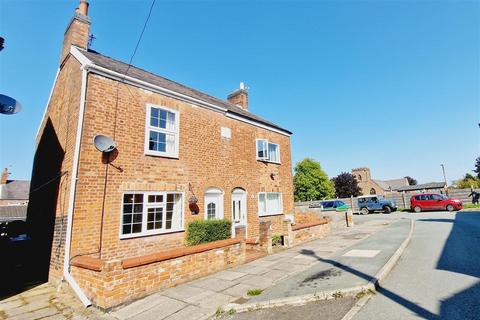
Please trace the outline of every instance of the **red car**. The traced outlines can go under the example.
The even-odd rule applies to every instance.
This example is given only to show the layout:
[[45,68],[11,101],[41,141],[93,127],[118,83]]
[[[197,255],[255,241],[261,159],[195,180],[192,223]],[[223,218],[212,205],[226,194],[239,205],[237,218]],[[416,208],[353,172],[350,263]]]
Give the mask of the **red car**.
[[459,210],[463,209],[463,205],[461,201],[456,199],[450,198],[444,195],[440,194],[419,194],[411,197],[411,209],[415,212],[419,212],[429,210],[445,210],[450,211]]

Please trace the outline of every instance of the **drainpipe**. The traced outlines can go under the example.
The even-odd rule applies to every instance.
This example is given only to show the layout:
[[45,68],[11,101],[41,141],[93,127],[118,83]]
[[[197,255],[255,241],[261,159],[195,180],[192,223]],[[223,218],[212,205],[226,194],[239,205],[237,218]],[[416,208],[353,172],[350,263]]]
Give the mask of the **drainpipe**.
[[64,280],[66,280],[84,305],[86,307],[90,306],[92,303],[79,286],[73,277],[70,273],[70,260],[71,242],[73,222],[73,217],[77,180],[79,158],[80,154],[81,137],[83,126],[85,104],[87,80],[87,71],[82,64],[82,74],[81,93],[79,109],[79,113],[76,136],[72,171],[70,176],[71,180],[67,219],[67,224],[65,248],[64,256],[63,273]]

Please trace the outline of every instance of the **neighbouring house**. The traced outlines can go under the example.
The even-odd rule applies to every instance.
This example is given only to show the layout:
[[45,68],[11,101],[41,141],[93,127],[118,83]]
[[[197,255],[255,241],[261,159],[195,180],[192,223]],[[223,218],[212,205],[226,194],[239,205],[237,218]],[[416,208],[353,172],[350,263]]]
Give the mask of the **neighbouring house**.
[[374,194],[385,195],[390,192],[395,191],[403,187],[409,186],[408,180],[405,178],[394,179],[388,180],[382,180],[372,179],[370,169],[366,167],[352,169],[352,174],[356,179],[363,195],[372,195]]
[[8,179],[10,173],[6,167],[2,172],[0,180],[0,223],[4,223],[17,220],[26,220],[27,211],[27,207],[29,196],[30,181],[24,180],[12,180]]
[[[82,0],[65,32],[58,71],[37,136],[31,188],[43,187],[31,195],[27,221],[36,247],[37,261],[53,283],[65,278],[86,305],[92,302],[100,307],[107,308],[236,264],[239,260],[239,242],[234,239],[222,241],[221,246],[185,247],[184,243],[186,226],[195,219],[227,219],[232,221],[232,233],[235,237],[235,227],[243,226],[247,239],[259,239],[263,227],[276,234],[283,234],[285,214],[293,213],[293,186],[290,141],[291,132],[252,113],[248,101],[248,93],[243,85],[223,100],[88,49],[90,23],[87,1]],[[97,151],[93,141],[97,135],[107,136],[115,141],[116,148],[110,153]]]
[[446,183],[444,182],[432,182],[428,183],[415,185],[411,185],[398,188],[398,189],[395,190],[399,192],[418,193],[430,192],[439,193],[446,193],[447,187]]
[[28,203],[29,197],[30,181],[26,180],[14,180],[8,179],[10,174],[6,167],[2,172],[0,180],[0,206],[5,205],[24,205]]

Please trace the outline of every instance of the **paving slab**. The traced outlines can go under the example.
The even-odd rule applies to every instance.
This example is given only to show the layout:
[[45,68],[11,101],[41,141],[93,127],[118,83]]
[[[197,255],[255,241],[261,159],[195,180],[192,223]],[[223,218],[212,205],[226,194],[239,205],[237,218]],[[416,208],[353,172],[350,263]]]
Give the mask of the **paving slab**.
[[186,303],[178,300],[169,298],[164,296],[160,303],[158,303],[152,308],[144,312],[139,313],[133,317],[125,319],[138,320],[157,320],[164,319],[169,316],[177,312],[186,307]]
[[189,284],[192,286],[204,289],[212,290],[213,291],[220,292],[236,284],[238,279],[236,280],[230,281],[221,279],[213,278],[205,278],[200,280],[192,282]]
[[247,273],[235,271],[227,270],[225,271],[224,271],[214,274],[213,277],[220,279],[227,280],[231,281],[242,277],[246,275],[247,275]]
[[236,297],[246,297],[247,295],[247,291],[253,288],[251,287],[253,286],[246,284],[240,283],[236,285],[223,291],[225,294]]
[[183,284],[183,285],[168,289],[162,292],[162,295],[165,296],[179,300],[184,300],[202,293],[204,289],[193,286],[187,284]]
[[173,314],[164,319],[167,320],[178,320],[193,319],[197,319],[199,320],[208,318],[209,314],[211,313],[210,310],[201,308],[196,306],[188,305],[190,306],[188,306]]
[[[359,242],[345,250],[338,252],[334,255],[328,258],[319,257],[312,251],[305,249],[301,253],[307,256],[312,256],[317,258],[318,262],[311,267],[286,279],[267,289],[260,295],[250,299],[251,303],[276,299],[299,296],[325,291],[339,290],[367,284],[386,263],[399,247],[408,235],[410,230],[410,220],[407,219],[399,221]],[[355,252],[374,252],[369,250],[375,250],[376,254],[369,258],[365,257],[351,256],[344,256],[345,253],[353,250],[358,250]]]

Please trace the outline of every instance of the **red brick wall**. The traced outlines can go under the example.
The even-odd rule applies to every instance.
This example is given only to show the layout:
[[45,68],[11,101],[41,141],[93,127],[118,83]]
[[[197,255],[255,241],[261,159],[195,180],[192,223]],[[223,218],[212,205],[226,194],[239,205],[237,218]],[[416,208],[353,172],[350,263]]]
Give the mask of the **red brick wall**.
[[245,262],[245,243],[240,243],[220,248],[164,261],[127,269],[122,268],[121,261],[117,260],[110,261],[105,263],[101,272],[97,272],[77,267],[72,267],[72,274],[85,292],[92,300],[94,304],[102,308],[108,308],[140,298],[148,294],[208,275]]
[[68,205],[74,147],[76,135],[80,99],[81,77],[82,72],[80,63],[70,55],[62,66],[57,78],[54,89],[36,140],[36,151],[32,171],[31,192],[27,215],[27,221],[34,244],[39,246],[34,252],[38,257],[39,268],[50,262],[48,274],[51,281],[61,279],[64,250],[65,236],[67,221],[66,217]]
[[[176,190],[185,192],[185,226],[194,219],[203,219],[204,191],[210,187],[217,187],[224,191],[224,213],[226,218],[231,218],[231,191],[238,186],[247,190],[248,218],[247,237],[258,236],[260,220],[271,220],[273,230],[282,230],[282,216],[259,218],[257,212],[257,193],[263,191],[282,192],[284,212],[293,214],[293,191],[289,137],[227,118],[221,113],[209,110],[152,92],[122,84],[119,91],[117,108],[115,99],[118,82],[96,75],[89,75],[84,127],[82,140],[75,210],[72,255],[96,252],[102,247],[101,259],[125,258],[182,245],[184,233],[119,240],[119,227],[121,216],[121,194],[125,191],[155,190],[159,191]],[[180,111],[180,145],[179,160],[144,155],[145,120],[147,103],[163,106]],[[106,167],[102,162],[102,155],[92,145],[93,136],[100,133],[113,137],[117,143],[118,155],[113,164],[123,169],[122,173],[109,166],[107,179],[103,220],[103,235],[100,240],[100,229],[102,225],[102,206]],[[282,165],[258,162],[256,158],[256,138],[266,138],[280,145]],[[200,214],[194,217],[188,210],[188,199],[192,194],[189,190],[189,183],[199,200]],[[221,127],[231,128],[232,140],[222,140],[220,133]],[[277,174],[273,181],[270,176],[271,172]]]

